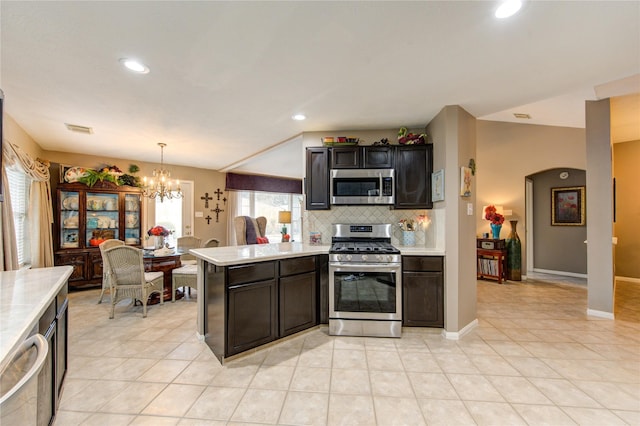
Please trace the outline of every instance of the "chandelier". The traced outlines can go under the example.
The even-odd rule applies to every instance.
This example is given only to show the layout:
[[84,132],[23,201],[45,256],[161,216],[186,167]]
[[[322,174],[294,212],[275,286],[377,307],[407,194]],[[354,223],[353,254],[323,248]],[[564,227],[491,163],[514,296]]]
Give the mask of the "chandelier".
[[180,187],[179,180],[176,180],[176,189],[172,188],[172,183],[170,179],[170,173],[164,168],[163,155],[163,151],[166,144],[164,143],[157,143],[161,148],[161,163],[159,169],[154,169],[152,179],[143,178],[143,195],[151,199],[160,198],[160,202],[163,202],[165,198],[170,199],[176,198],[177,199],[181,198],[183,194]]

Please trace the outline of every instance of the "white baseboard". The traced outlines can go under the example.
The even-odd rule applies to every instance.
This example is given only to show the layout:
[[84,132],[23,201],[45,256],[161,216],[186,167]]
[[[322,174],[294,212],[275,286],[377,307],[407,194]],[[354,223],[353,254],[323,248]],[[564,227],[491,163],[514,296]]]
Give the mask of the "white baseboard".
[[474,319],[474,320],[461,329],[460,331],[456,332],[450,332],[446,331],[446,329],[442,331],[442,336],[449,340],[458,340],[473,329],[479,324],[478,319]]
[[587,315],[601,318],[614,320],[614,314],[609,312],[601,311],[597,310],[587,309]]
[[582,274],[563,271],[548,270],[544,269],[534,268],[533,271],[534,272],[549,274],[556,275],[573,277],[580,278],[585,278],[585,279],[589,276],[586,274]]
[[628,277],[616,276],[615,279],[621,281],[625,281],[640,284],[640,278],[634,278]]

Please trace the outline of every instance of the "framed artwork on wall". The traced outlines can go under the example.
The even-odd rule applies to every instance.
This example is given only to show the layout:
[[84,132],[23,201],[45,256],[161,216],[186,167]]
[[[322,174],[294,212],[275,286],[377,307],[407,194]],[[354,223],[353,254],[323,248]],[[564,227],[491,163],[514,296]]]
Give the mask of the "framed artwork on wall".
[[444,170],[442,169],[432,173],[432,201],[444,201]]
[[586,209],[585,190],[584,186],[577,187],[573,187],[551,188],[552,203],[552,213],[551,224],[555,226],[585,226],[585,213]]
[[465,197],[471,197],[471,180],[472,172],[470,167],[461,167],[460,182],[460,196]]

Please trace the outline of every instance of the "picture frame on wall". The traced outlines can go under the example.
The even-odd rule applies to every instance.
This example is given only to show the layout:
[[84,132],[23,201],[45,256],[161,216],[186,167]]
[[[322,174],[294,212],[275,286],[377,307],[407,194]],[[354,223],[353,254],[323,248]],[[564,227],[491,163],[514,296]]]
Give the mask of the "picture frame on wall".
[[578,186],[576,187],[569,187],[551,188],[551,203],[552,207],[551,218],[551,225],[556,226],[584,226],[586,222],[585,213],[586,209],[585,186]]
[[443,169],[437,171],[432,173],[432,201],[436,202],[437,201],[444,201],[444,178],[445,178]]
[[472,177],[471,179],[472,173],[471,168],[462,166],[460,174],[460,196],[465,197],[470,197],[472,193]]

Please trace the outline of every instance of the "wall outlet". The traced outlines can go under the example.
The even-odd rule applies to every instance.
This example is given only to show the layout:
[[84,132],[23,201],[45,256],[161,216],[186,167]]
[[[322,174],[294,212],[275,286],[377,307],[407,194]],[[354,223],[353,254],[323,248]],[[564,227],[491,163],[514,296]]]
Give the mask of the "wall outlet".
[[471,203],[467,203],[467,215],[472,216],[473,214],[473,204]]
[[199,218],[203,217],[203,212],[201,211],[196,211],[195,213],[195,217],[201,217]]

